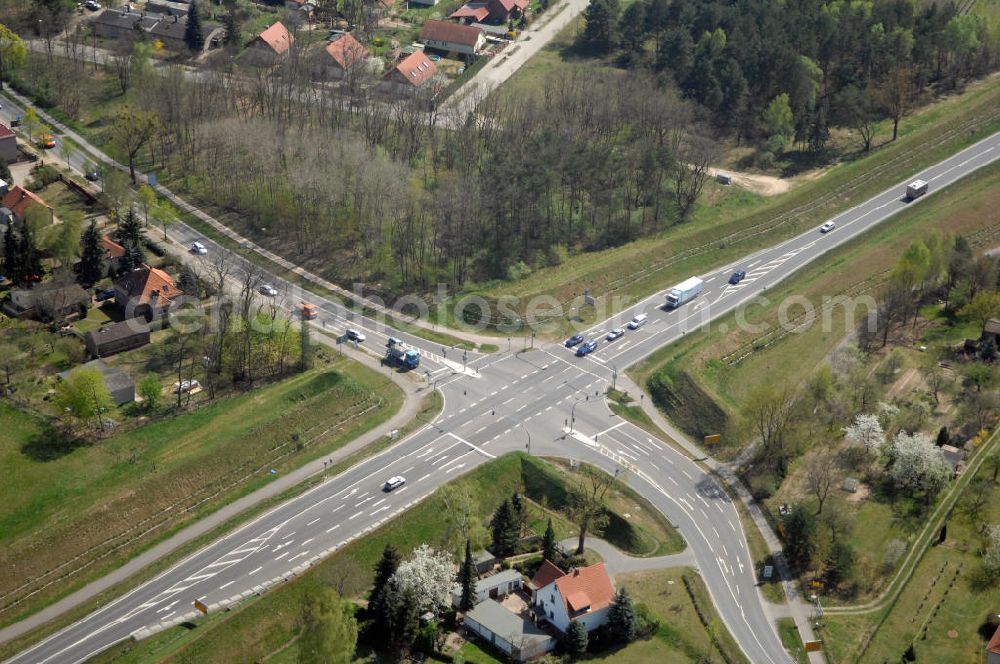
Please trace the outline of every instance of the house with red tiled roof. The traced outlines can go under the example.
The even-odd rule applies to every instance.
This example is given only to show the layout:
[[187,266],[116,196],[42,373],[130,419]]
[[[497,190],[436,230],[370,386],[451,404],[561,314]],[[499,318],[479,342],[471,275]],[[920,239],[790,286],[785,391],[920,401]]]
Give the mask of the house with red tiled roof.
[[471,2],[464,5],[448,16],[451,19],[457,19],[466,24],[475,23],[481,23],[489,17],[490,12],[486,2]]
[[172,301],[184,293],[175,286],[170,276],[164,271],[144,264],[141,268],[128,272],[114,281],[115,302],[127,318],[143,318],[148,322],[165,318]]
[[101,245],[105,252],[105,257],[108,267],[108,274],[112,276],[116,274],[121,268],[121,261],[125,254],[125,250],[123,246],[113,240],[109,236],[105,235],[101,237]]
[[245,51],[240,57],[240,62],[256,66],[267,66],[275,64],[285,58],[289,50],[294,43],[294,37],[286,27],[279,21],[271,25],[248,43]]
[[0,122],[0,159],[9,164],[17,160],[18,154],[16,136],[10,127]]
[[419,39],[427,47],[446,52],[452,52],[467,55],[476,55],[485,44],[485,37],[481,29],[470,25],[437,20],[427,20],[422,27]]
[[528,0],[487,0],[487,6],[490,13],[489,17],[492,22],[501,23],[507,23],[511,18],[518,19],[524,12],[529,4]]
[[370,52],[351,33],[335,33],[327,44],[318,50],[311,59],[311,71],[316,78],[330,80],[340,80],[344,78],[356,67],[364,63],[370,56]]
[[390,94],[413,95],[428,87],[429,83],[436,73],[436,67],[422,50],[417,50],[400,60],[392,69],[388,71],[380,84],[379,89]]
[[987,664],[1000,664],[1000,628],[999,626],[993,635],[987,646]]
[[[562,632],[566,632],[571,622],[580,622],[590,632],[606,622],[608,609],[614,601],[615,592],[613,584],[603,562],[587,567],[575,568],[555,578],[534,592],[533,610],[538,618],[547,621]],[[553,573],[549,569],[546,574]],[[532,579],[532,586],[536,585]]]
[[53,208],[47,204],[44,200],[34,193],[19,185],[15,185],[5,192],[0,207],[0,222],[8,223],[12,220],[19,222],[23,222],[30,209],[34,207],[42,210],[47,217],[50,224],[57,223]]
[[565,572],[549,560],[544,560],[529,582],[528,587],[531,592],[532,604],[536,603],[538,591],[565,575]]

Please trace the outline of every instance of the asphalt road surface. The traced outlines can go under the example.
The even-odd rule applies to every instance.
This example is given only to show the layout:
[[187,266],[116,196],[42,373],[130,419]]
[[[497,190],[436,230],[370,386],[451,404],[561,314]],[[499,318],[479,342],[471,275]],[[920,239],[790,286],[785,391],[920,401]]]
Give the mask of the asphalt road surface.
[[[830,249],[863,232],[911,204],[902,201],[904,182],[890,189],[834,218],[838,228],[825,235],[815,229],[706,275],[706,291],[674,312],[662,309],[663,292],[651,297],[623,314],[588,331],[588,336],[601,338],[598,350],[582,359],[560,344],[547,344],[523,353],[468,354],[466,371],[453,356],[445,359],[439,346],[416,337],[405,338],[423,353],[446,403],[442,414],[432,423],[388,449],[247,524],[94,613],[9,660],[18,663],[77,663],[129,636],[141,637],[197,616],[192,604],[197,599],[214,611],[279,583],[394,517],[448,481],[503,453],[528,449],[531,454],[561,456],[591,463],[621,475],[680,529],[703,576],[719,615],[754,664],[789,662],[755,584],[755,576],[739,516],[727,494],[700,467],[672,447],[611,414],[602,397],[614,374],[672,341],[758,295]],[[914,176],[930,181],[930,195],[1000,155],[999,133]],[[638,312],[650,314],[648,324],[608,344],[602,334]],[[340,306],[311,296],[338,329],[345,324]],[[394,474],[406,477],[406,485],[391,492],[382,491],[383,482]],[[376,323],[354,319],[351,324],[375,333],[366,344],[380,344]],[[747,278],[736,287],[725,283],[736,267],[747,269]],[[172,232],[182,243],[199,236],[178,224]],[[270,281],[282,290],[290,287],[276,277]],[[210,244],[210,252],[225,250]]]

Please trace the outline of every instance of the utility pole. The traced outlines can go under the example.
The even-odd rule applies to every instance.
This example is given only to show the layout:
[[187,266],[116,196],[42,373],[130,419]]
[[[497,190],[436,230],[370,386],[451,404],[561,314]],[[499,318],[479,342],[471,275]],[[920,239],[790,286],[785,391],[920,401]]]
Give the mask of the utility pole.
[[612,374],[612,390],[616,389],[617,370],[616,365],[612,364],[613,373]]

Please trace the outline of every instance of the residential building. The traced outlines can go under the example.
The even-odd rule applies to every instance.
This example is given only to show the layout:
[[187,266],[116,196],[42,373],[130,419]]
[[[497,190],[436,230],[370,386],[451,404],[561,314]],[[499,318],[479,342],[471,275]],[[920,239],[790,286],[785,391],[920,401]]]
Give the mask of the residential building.
[[16,135],[9,126],[0,122],[0,159],[9,164],[17,161],[18,155],[17,142]]
[[166,16],[172,16],[186,18],[190,10],[190,3],[180,2],[173,0],[147,0],[145,8],[147,12],[154,12],[162,14]]
[[91,300],[89,295],[75,283],[59,283],[49,282],[30,289],[16,289],[11,291],[9,298],[3,305],[4,312],[13,318],[32,319],[45,322],[60,321],[75,317],[84,317]]
[[434,64],[422,50],[416,50],[399,61],[392,69],[388,71],[379,87],[384,92],[401,95],[414,95],[421,91],[429,88],[429,83],[436,73],[436,68]]
[[109,276],[115,276],[121,269],[121,262],[125,252],[124,247],[113,240],[109,236],[105,235],[101,237],[101,245],[105,252],[105,258],[107,262],[107,272]]
[[19,185],[14,185],[4,194],[0,208],[0,222],[8,224],[11,220],[22,223],[32,207],[39,209],[48,217],[48,223],[53,224],[57,221],[52,207],[47,204],[41,197]]
[[268,66],[276,64],[285,58],[294,42],[294,38],[284,24],[279,21],[271,25],[247,44],[247,48],[240,57],[240,62],[254,66]]
[[532,605],[538,603],[538,591],[549,585],[557,579],[565,575],[565,572],[549,560],[544,560],[528,584],[528,588],[531,594],[531,601]]
[[487,4],[484,0],[483,2],[471,2],[464,5],[450,15],[449,18],[453,19],[457,19],[466,24],[476,23],[480,23],[488,18],[490,14]]
[[[508,569],[497,574],[478,580],[475,585],[475,596],[474,603],[478,603],[488,599],[496,599],[507,595],[522,587],[523,578],[520,572],[515,569]],[[452,604],[456,607],[460,605],[462,590],[461,585],[456,585],[452,592]]]
[[109,324],[95,331],[88,331],[84,337],[84,342],[88,355],[93,358],[109,356],[121,352],[146,345],[150,342],[150,327],[146,322],[140,319],[133,318],[128,320]]
[[316,78],[327,80],[341,80],[356,67],[363,64],[371,53],[352,34],[344,32],[336,32],[331,34],[329,42],[314,54],[311,64],[311,71]]
[[489,18],[491,22],[505,24],[510,20],[519,18],[524,12],[529,4],[528,0],[487,0],[487,6],[490,12]]
[[183,294],[176,286],[168,274],[162,270],[146,265],[121,276],[114,282],[116,304],[127,318],[143,318],[148,322],[166,318],[172,300]]
[[[77,369],[98,369],[103,376],[105,385],[116,405],[122,405],[135,400],[135,383],[122,369],[111,367],[98,358],[82,365]],[[59,379],[66,379],[75,369],[58,373]]]
[[615,593],[612,582],[603,562],[587,567],[573,569],[538,589],[535,593],[533,608],[538,618],[547,621],[559,630],[565,633],[571,622],[580,622],[590,632],[606,622],[608,610],[613,601]]
[[519,662],[538,657],[554,649],[557,641],[530,622],[506,609],[500,604],[492,600],[485,600],[464,615],[464,628],[507,654],[515,661]]
[[993,635],[987,646],[987,664],[1000,664],[1000,625]]
[[475,55],[485,46],[485,37],[481,29],[468,25],[446,21],[434,20],[427,20],[421,30],[420,39],[427,47],[442,51],[468,55]]
[[185,51],[188,47],[185,37],[187,21],[187,14],[181,15],[175,14],[171,16],[166,16],[155,24],[147,33],[151,38],[160,42],[168,49],[174,51]]
[[498,558],[488,550],[484,549],[473,553],[473,562],[475,566],[477,575],[482,575],[492,571],[498,563]]

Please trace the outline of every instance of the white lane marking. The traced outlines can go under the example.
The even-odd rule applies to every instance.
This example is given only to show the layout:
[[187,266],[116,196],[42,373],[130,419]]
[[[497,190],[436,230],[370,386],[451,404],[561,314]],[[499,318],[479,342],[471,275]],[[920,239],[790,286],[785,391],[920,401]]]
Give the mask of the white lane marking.
[[295,531],[289,533],[282,538],[282,541],[286,540],[291,537],[295,534]]
[[435,460],[431,462],[431,466],[435,466],[446,459],[450,456],[446,454]]
[[325,531],[328,534],[340,527],[341,524],[336,524],[338,525],[335,525]]
[[313,541],[314,538],[310,538],[302,542],[301,546],[303,547],[305,546],[312,541]]
[[260,566],[256,568],[248,573],[248,576],[254,574],[262,569],[262,566]]
[[429,477],[430,475],[430,473],[429,473],[422,476],[417,480],[418,482],[423,480]]
[[371,507],[376,507],[385,502],[386,502],[387,498],[382,498],[382,499],[372,504]]
[[320,518],[316,518],[306,524],[307,527],[312,525],[320,521]]
[[290,551],[287,551],[274,558],[275,561],[281,560],[283,558],[289,555]]
[[236,580],[233,580],[219,587],[219,590],[222,590],[234,584]]
[[349,520],[353,520],[363,514],[363,511],[360,511],[349,517]]
[[303,552],[302,552],[293,557],[289,558],[288,562],[292,562],[297,559],[308,555],[309,551],[308,550]]
[[342,504],[331,510],[331,513],[334,513],[345,507],[346,504]]

